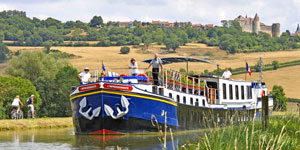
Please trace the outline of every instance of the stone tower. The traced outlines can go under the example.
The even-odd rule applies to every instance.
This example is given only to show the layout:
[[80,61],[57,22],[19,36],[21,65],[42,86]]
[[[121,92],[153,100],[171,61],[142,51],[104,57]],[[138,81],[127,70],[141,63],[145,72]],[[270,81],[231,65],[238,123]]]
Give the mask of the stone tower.
[[298,23],[298,25],[295,33],[300,33],[300,28]]
[[272,26],[272,37],[280,37],[280,24],[278,23],[273,23]]
[[254,18],[253,25],[253,32],[258,33],[260,30],[260,23],[259,18],[257,12]]

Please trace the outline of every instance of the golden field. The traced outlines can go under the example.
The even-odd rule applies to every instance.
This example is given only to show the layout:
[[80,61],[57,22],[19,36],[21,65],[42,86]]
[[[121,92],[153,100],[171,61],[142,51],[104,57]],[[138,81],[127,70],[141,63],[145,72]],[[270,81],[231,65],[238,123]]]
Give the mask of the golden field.
[[[278,70],[267,71],[263,73],[263,81],[265,81],[267,86],[270,92],[272,89],[273,85],[280,85],[283,87],[287,97],[294,98],[300,98],[300,94],[298,93],[300,90],[300,81],[299,77],[300,73],[300,66],[291,66],[293,67],[282,68]],[[258,79],[259,77],[259,73],[252,73],[252,74],[250,77],[247,73],[247,80],[250,81],[254,81]],[[244,79],[245,77],[244,73],[233,77],[235,79]]]
[[[153,45],[145,52],[140,49],[131,48],[130,53],[128,54],[120,54],[120,46],[108,47],[51,47],[51,49],[58,49],[64,52],[71,53],[81,57],[82,58],[71,59],[70,61],[78,70],[82,70],[86,66],[90,68],[92,72],[95,70],[101,70],[102,60],[107,69],[115,72],[128,74],[128,68],[129,60],[134,57],[137,61],[140,68],[145,68],[149,65],[141,62],[143,60],[153,58],[153,53],[163,53],[158,55],[161,57],[184,56],[200,58],[206,58],[208,57],[203,55],[208,52],[211,52],[215,55],[209,58],[211,62],[219,63],[221,68],[229,67],[234,68],[245,66],[246,59],[251,67],[256,64],[261,55],[264,63],[270,63],[274,60],[278,60],[280,62],[285,62],[300,59],[300,51],[290,51],[268,52],[230,55],[216,47],[209,47],[203,44],[190,43],[177,49],[175,53],[169,53],[163,54],[168,51],[163,49],[164,46]],[[281,69],[274,71],[268,71],[264,73],[264,80],[271,91],[272,85],[278,84],[284,87],[287,97],[296,98],[300,98],[300,95],[297,94],[298,87],[300,87],[300,81],[297,76],[300,74],[300,66],[295,66]],[[204,71],[205,69],[212,70],[216,69],[216,66],[210,64],[196,63],[189,63],[189,70],[199,73]],[[24,50],[43,50],[43,47],[8,47],[11,51]],[[167,65],[164,67],[168,69],[178,70],[181,68],[186,68],[186,63],[178,63]],[[258,80],[258,76],[255,72],[251,77],[247,76],[248,80]],[[239,75],[232,77],[235,79],[244,79],[244,75]],[[6,65],[0,65],[0,74],[3,69]]]

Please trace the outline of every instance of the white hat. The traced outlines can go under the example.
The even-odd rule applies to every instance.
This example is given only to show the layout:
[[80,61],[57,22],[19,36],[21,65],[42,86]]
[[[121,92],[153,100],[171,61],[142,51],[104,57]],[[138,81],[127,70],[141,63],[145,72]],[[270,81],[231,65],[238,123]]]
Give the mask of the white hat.
[[84,70],[89,70],[89,68],[87,67],[85,67]]
[[32,97],[34,97],[33,93],[31,96]]

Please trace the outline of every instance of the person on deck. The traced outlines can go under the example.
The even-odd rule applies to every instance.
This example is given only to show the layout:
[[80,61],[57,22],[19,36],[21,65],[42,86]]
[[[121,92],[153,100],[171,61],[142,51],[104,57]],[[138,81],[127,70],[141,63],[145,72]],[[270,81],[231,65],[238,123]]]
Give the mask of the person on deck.
[[78,78],[81,80],[81,84],[86,84],[90,82],[91,80],[91,74],[89,73],[89,69],[87,66],[85,69],[84,67],[84,72],[80,72],[82,73],[78,74]]
[[130,72],[131,76],[137,76],[139,72],[138,69],[138,65],[135,59],[133,58],[132,58],[129,65]]
[[12,103],[12,106],[13,108],[17,108],[17,113],[19,113],[20,105],[23,106],[23,104],[20,99],[18,94],[14,99]]
[[227,67],[226,67],[224,72],[222,76],[222,78],[229,79],[231,79],[232,75],[230,71],[229,71]]
[[157,55],[159,54],[155,53],[154,57],[147,68],[145,69],[149,69],[151,66],[152,64],[152,72],[154,83],[154,85],[159,85],[158,74],[159,76],[159,69],[160,65],[162,70],[163,68],[163,63],[161,59],[157,57],[159,56]]
[[32,118],[35,118],[35,113],[33,104],[34,102],[34,95],[30,95],[32,96],[27,100],[27,104],[31,111]]

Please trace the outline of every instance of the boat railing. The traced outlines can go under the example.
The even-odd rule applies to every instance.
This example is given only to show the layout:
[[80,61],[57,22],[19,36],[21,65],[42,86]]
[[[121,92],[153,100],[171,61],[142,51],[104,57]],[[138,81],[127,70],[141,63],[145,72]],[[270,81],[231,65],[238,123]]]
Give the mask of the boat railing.
[[[218,89],[209,87],[207,85],[206,80],[201,79],[200,76],[196,77],[194,76],[190,76],[177,71],[164,69],[160,74],[159,77],[159,81],[158,81],[161,86],[163,86],[168,89],[183,92],[188,94],[199,95],[207,97],[207,101],[210,103],[215,103],[218,98]],[[150,82],[153,83],[154,81],[152,76],[148,72],[148,77],[150,78]]]
[[[205,96],[208,103],[213,104],[218,104],[217,100],[219,96],[218,93],[219,95],[218,89],[210,87],[208,87],[206,80],[201,79],[200,77],[190,76],[174,70],[170,70],[164,69],[158,75],[158,84],[165,87],[166,88],[171,90],[183,92],[189,94],[204,96]],[[119,77],[123,74],[114,73],[116,72],[107,71],[106,78],[110,82],[119,82],[122,77]],[[96,82],[103,79],[103,75],[97,70],[95,70],[93,75],[91,76],[92,80],[92,82]],[[153,76],[151,72],[147,72],[146,75],[147,80],[150,84],[154,84],[154,81]],[[124,79],[126,78],[130,79],[130,77],[123,77]],[[142,79],[141,82],[145,82]]]

